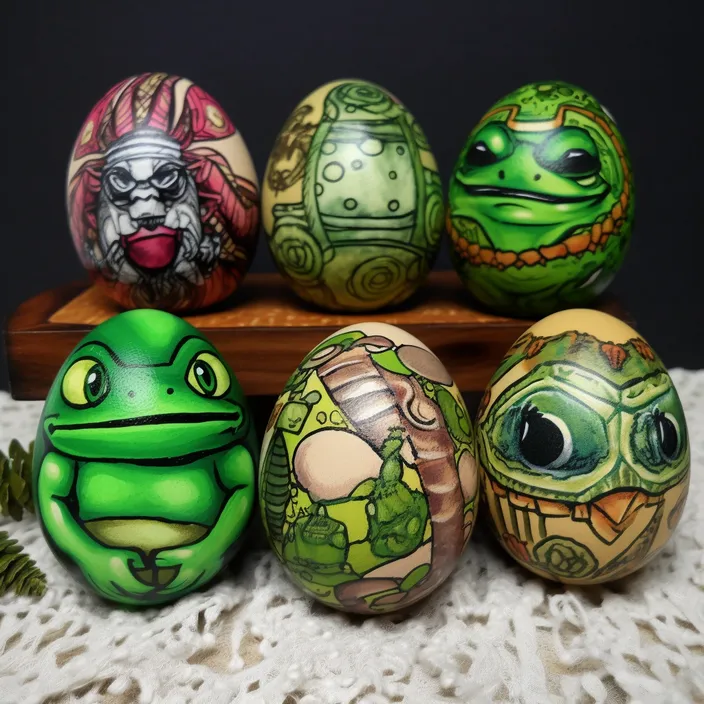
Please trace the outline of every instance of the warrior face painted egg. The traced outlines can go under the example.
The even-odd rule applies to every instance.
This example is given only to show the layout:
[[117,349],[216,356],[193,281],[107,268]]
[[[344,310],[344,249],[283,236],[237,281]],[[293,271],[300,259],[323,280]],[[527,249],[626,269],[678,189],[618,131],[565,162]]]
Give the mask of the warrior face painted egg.
[[49,393],[37,433],[34,457],[34,493],[38,517],[50,546],[60,560],[77,571],[98,594],[117,603],[150,605],[170,601],[208,583],[235,553],[252,513],[258,447],[246,401],[236,378],[216,350],[195,328],[169,313],[142,309],[115,316],[91,331],[65,361]]
[[159,73],[148,73],[126,79],[112,88],[91,111],[76,140],[68,171],[67,204],[73,241],[84,266],[101,288],[127,308],[143,307],[177,311],[201,308],[223,300],[236,290],[254,256],[259,218],[259,196],[255,169],[241,135],[214,98],[185,78]]
[[364,322],[341,330],[311,350],[290,378],[271,415],[263,443],[259,479],[261,513],[271,545],[295,583],[311,596],[335,608],[365,614],[387,612],[405,607],[428,595],[449,576],[471,534],[475,518],[478,487],[471,422],[458,389],[437,357],[421,342],[397,327]]
[[690,455],[687,428],[682,406],[667,370],[650,346],[631,327],[601,312],[577,309],[554,314],[537,323],[512,346],[490,383],[477,417],[477,439],[488,516],[502,545],[521,564],[542,576],[568,583],[598,583],[628,575],[653,557],[666,543],[681,517],[688,491]]
[[331,310],[370,310],[402,302],[415,291],[434,263],[439,248],[443,223],[443,193],[436,163],[422,129],[405,107],[387,91],[367,81],[350,80],[328,83],[306,97],[294,110],[279,134],[268,163],[263,190],[263,222],[271,252],[280,271],[300,298]]
[[634,211],[633,178],[625,145],[611,116],[593,96],[579,88],[562,82],[527,84],[496,103],[472,131],[461,153],[450,182],[448,226],[451,235],[453,263],[468,290],[482,303],[502,313],[524,316],[543,315],[565,307],[583,305],[605,290],[620,266],[628,248]]

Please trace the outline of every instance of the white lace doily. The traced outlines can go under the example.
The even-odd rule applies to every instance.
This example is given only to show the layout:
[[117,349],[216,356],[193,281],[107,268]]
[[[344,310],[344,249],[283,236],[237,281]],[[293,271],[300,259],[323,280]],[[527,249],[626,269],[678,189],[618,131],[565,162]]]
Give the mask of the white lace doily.
[[[167,607],[133,612],[105,605],[67,573],[51,555],[34,518],[1,526],[20,541],[48,576],[48,592],[39,600],[8,595],[0,599],[0,701],[4,704],[43,702],[138,702],[160,704],[258,704],[363,704],[459,702],[624,702],[680,704],[704,700],[704,372],[672,372],[687,414],[693,460],[690,496],[676,534],[661,554],[642,570],[610,587],[568,588],[541,580],[514,564],[479,526],[451,579],[404,617],[349,617],[313,603],[289,582],[272,554],[263,549],[241,553],[236,565],[205,593],[193,594]],[[0,448],[16,437],[25,443],[32,439],[42,404],[14,402],[0,393]]]

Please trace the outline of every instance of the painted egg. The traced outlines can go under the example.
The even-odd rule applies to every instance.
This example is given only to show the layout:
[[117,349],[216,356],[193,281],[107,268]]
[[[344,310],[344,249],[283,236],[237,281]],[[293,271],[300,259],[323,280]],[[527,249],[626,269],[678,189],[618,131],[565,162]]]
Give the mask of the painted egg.
[[650,346],[631,327],[605,313],[576,309],[553,314],[537,323],[514,344],[490,382],[477,416],[477,439],[486,512],[501,544],[519,563],[542,576],[568,583],[597,583],[621,577],[637,569],[663,549],[681,517],[688,490],[690,457],[687,428],[681,403],[666,368]]
[[471,132],[452,174],[449,191],[448,229],[451,235],[453,263],[466,287],[482,303],[499,312],[521,316],[545,315],[561,308],[584,305],[604,291],[622,263],[629,244],[634,211],[633,177],[624,142],[610,114],[594,97],[582,89],[564,82],[527,84],[496,103]]
[[263,442],[259,475],[260,507],[269,541],[291,578],[308,594],[332,607],[366,615],[404,608],[429,594],[449,576],[473,530],[479,484],[474,456],[473,429],[459,390],[438,358],[424,344],[401,329],[387,324],[363,323],[349,326],[323,341],[308,354],[290,378],[271,415]]
[[215,348],[195,328],[176,316],[160,311],[143,309],[119,314],[93,329],[78,345],[61,368],[49,392],[37,432],[33,468],[35,505],[44,534],[56,556],[104,598],[126,604],[149,605],[170,601],[210,582],[237,550],[249,522],[254,501],[258,446],[246,400],[234,375]]
[[125,308],[154,308],[181,311],[203,308],[227,298],[237,289],[254,256],[259,222],[259,193],[255,169],[242,137],[216,100],[187,79],[160,73],[147,73],[129,78],[111,88],[90,112],[75,143],[68,170],[67,203],[71,233],[81,261],[97,284]]
[[436,163],[421,127],[398,99],[375,84],[358,80],[329,82],[309,95],[294,109],[278,136],[267,166],[262,193],[262,218],[271,252],[279,270],[298,296],[305,300],[331,310],[371,310],[402,302],[416,290],[432,266],[439,250],[443,225],[443,193]]

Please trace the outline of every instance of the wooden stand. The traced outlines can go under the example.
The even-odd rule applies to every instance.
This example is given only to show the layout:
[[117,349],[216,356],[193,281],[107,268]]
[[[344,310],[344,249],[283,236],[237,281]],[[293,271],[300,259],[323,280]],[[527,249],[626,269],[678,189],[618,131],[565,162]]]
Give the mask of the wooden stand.
[[[278,395],[292,372],[307,353],[324,338],[342,327],[365,320],[390,323],[402,327],[428,345],[442,360],[463,393],[482,391],[508,348],[534,321],[497,316],[474,309],[456,274],[450,271],[432,273],[425,287],[401,308],[378,313],[344,314],[324,312],[305,306],[291,292],[277,274],[251,274],[228,307],[183,317],[204,333],[230,364],[249,397],[266,397]],[[121,311],[118,305],[88,284],[76,283],[45,292],[23,303],[7,322],[6,343],[12,397],[23,400],[40,400],[45,398],[56,374],[68,355],[91,328]],[[632,324],[630,319],[614,299],[604,299],[596,307]]]

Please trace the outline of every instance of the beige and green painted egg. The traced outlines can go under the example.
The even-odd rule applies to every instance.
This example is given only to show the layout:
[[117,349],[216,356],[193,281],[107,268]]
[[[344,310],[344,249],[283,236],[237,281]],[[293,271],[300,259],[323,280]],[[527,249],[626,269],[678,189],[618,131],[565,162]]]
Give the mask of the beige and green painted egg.
[[443,192],[437,165],[421,127],[398,99],[374,83],[358,80],[340,80],[323,85],[309,95],[294,109],[278,136],[266,168],[263,191],[263,223],[272,255],[280,271],[298,296],[329,310],[372,310],[404,301],[420,285],[436,259],[444,226]]
[[486,512],[501,544],[519,563],[542,576],[566,583],[598,583],[625,576],[642,566],[663,548],[680,520],[688,492],[690,456],[687,427],[682,406],[668,371],[648,343],[632,328],[613,317],[597,311],[576,309],[557,313],[538,322],[516,341],[492,378],[477,416],[477,440]]
[[271,415],[264,438],[259,473],[260,508],[270,544],[295,583],[317,600],[339,609],[366,615],[402,609],[427,595],[449,576],[472,533],[477,509],[478,487],[472,424],[459,391],[442,363],[424,344],[398,327],[376,323],[350,325],[323,341],[306,356],[290,378]]

